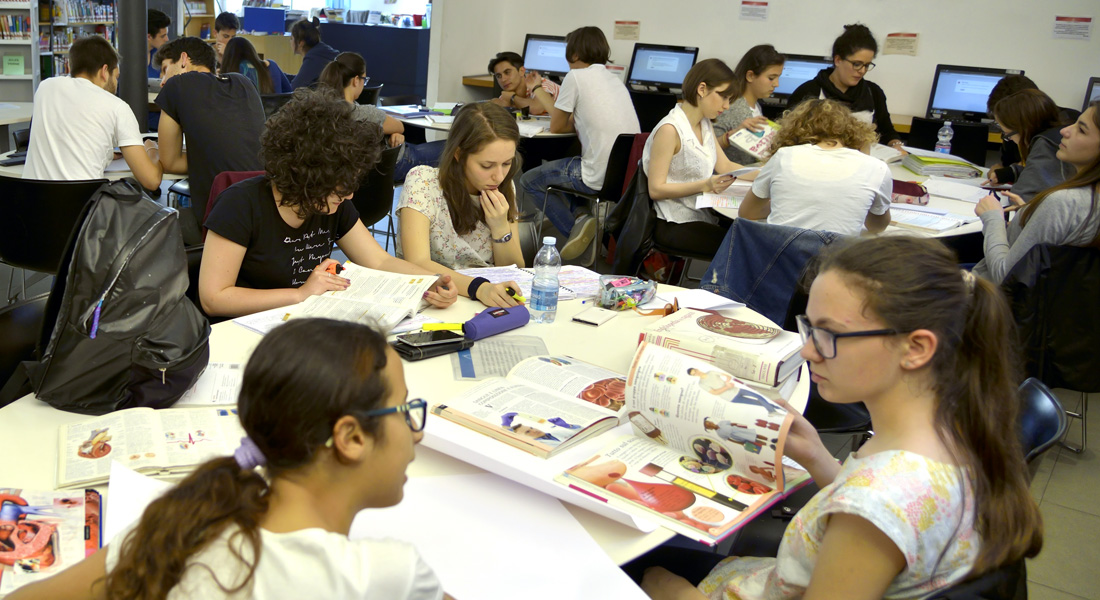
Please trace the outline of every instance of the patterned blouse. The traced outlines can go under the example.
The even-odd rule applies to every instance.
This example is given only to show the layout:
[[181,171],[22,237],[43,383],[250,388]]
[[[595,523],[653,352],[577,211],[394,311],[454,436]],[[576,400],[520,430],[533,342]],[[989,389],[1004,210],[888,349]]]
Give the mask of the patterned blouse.
[[700,592],[715,600],[771,600],[801,598],[808,586],[830,514],[841,513],[856,515],[869,521],[893,541],[905,557],[906,567],[892,582],[883,597],[889,600],[917,599],[961,581],[968,573],[979,553],[980,537],[973,527],[974,502],[969,480],[963,481],[959,468],[904,451],[885,451],[863,458],[850,456],[833,482],[818,493],[799,511],[786,530],[776,558],[732,557],[721,562],[699,585]]

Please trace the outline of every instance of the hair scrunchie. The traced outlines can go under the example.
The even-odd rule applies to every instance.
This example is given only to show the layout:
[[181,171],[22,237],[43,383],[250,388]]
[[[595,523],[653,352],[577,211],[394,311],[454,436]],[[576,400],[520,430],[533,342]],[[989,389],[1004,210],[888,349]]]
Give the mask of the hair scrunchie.
[[247,437],[243,437],[239,446],[234,452],[234,457],[240,467],[244,470],[251,470],[258,466],[262,466],[266,464],[264,455],[251,439]]

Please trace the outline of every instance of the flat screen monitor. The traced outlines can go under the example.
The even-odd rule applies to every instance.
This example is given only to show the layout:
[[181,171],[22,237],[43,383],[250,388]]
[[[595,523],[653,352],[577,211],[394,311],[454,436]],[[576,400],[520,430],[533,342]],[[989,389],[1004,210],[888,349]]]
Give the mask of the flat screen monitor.
[[698,48],[677,46],[635,43],[627,80],[628,84],[633,85],[655,86],[663,88],[680,88],[688,71],[694,66],[698,53]]
[[991,91],[1002,78],[1011,74],[1024,74],[1023,70],[945,65],[941,64],[936,66],[926,117],[932,119],[952,119],[978,122],[989,119],[987,112],[987,103]]
[[830,57],[793,54],[785,54],[785,61],[782,74],[779,79],[779,84],[773,93],[773,97],[783,101],[788,97],[801,85],[807,81],[812,80],[821,70],[833,66],[833,61]]
[[524,68],[537,71],[542,75],[552,75],[563,77],[569,70],[569,65],[565,55],[566,42],[564,36],[558,36],[534,34],[527,34],[524,46]]
[[1086,90],[1083,108],[1082,109],[1082,113],[1086,110],[1092,102],[1100,101],[1100,77],[1090,77]]

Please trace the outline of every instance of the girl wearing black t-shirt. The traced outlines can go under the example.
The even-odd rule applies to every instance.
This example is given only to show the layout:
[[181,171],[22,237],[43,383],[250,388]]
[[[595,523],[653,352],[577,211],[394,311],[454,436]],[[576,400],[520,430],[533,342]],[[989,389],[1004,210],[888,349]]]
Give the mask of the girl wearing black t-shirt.
[[[380,129],[354,119],[350,105],[327,94],[304,90],[269,119],[260,144],[266,174],[239,182],[220,194],[205,224],[208,230],[200,271],[199,294],[203,308],[209,315],[232,317],[298,303],[311,296],[348,287],[348,280],[326,271],[334,242],[354,263],[378,270],[415,274],[435,273],[387,254],[360,221],[354,205],[345,201],[353,196],[365,171],[377,161],[380,150]],[[431,304],[442,308],[453,303],[458,294],[446,275],[425,296]]]

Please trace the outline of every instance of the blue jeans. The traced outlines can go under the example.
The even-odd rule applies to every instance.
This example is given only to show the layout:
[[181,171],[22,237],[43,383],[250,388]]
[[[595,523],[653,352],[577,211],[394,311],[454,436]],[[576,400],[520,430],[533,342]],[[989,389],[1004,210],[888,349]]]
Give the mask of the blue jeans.
[[571,231],[582,206],[588,206],[586,201],[574,195],[555,192],[546,195],[547,186],[553,185],[572,189],[587,194],[599,193],[585,184],[582,178],[582,157],[571,157],[548,162],[524,173],[520,180],[520,186],[524,192],[525,204],[523,212],[527,214],[535,214],[541,211],[544,195],[546,199],[545,215],[562,235],[568,236]]
[[441,140],[419,144],[405,144],[404,151],[399,158],[395,166],[394,177],[395,182],[403,182],[409,172],[414,166],[425,165],[433,167],[438,167],[440,157],[445,145],[445,140]]

